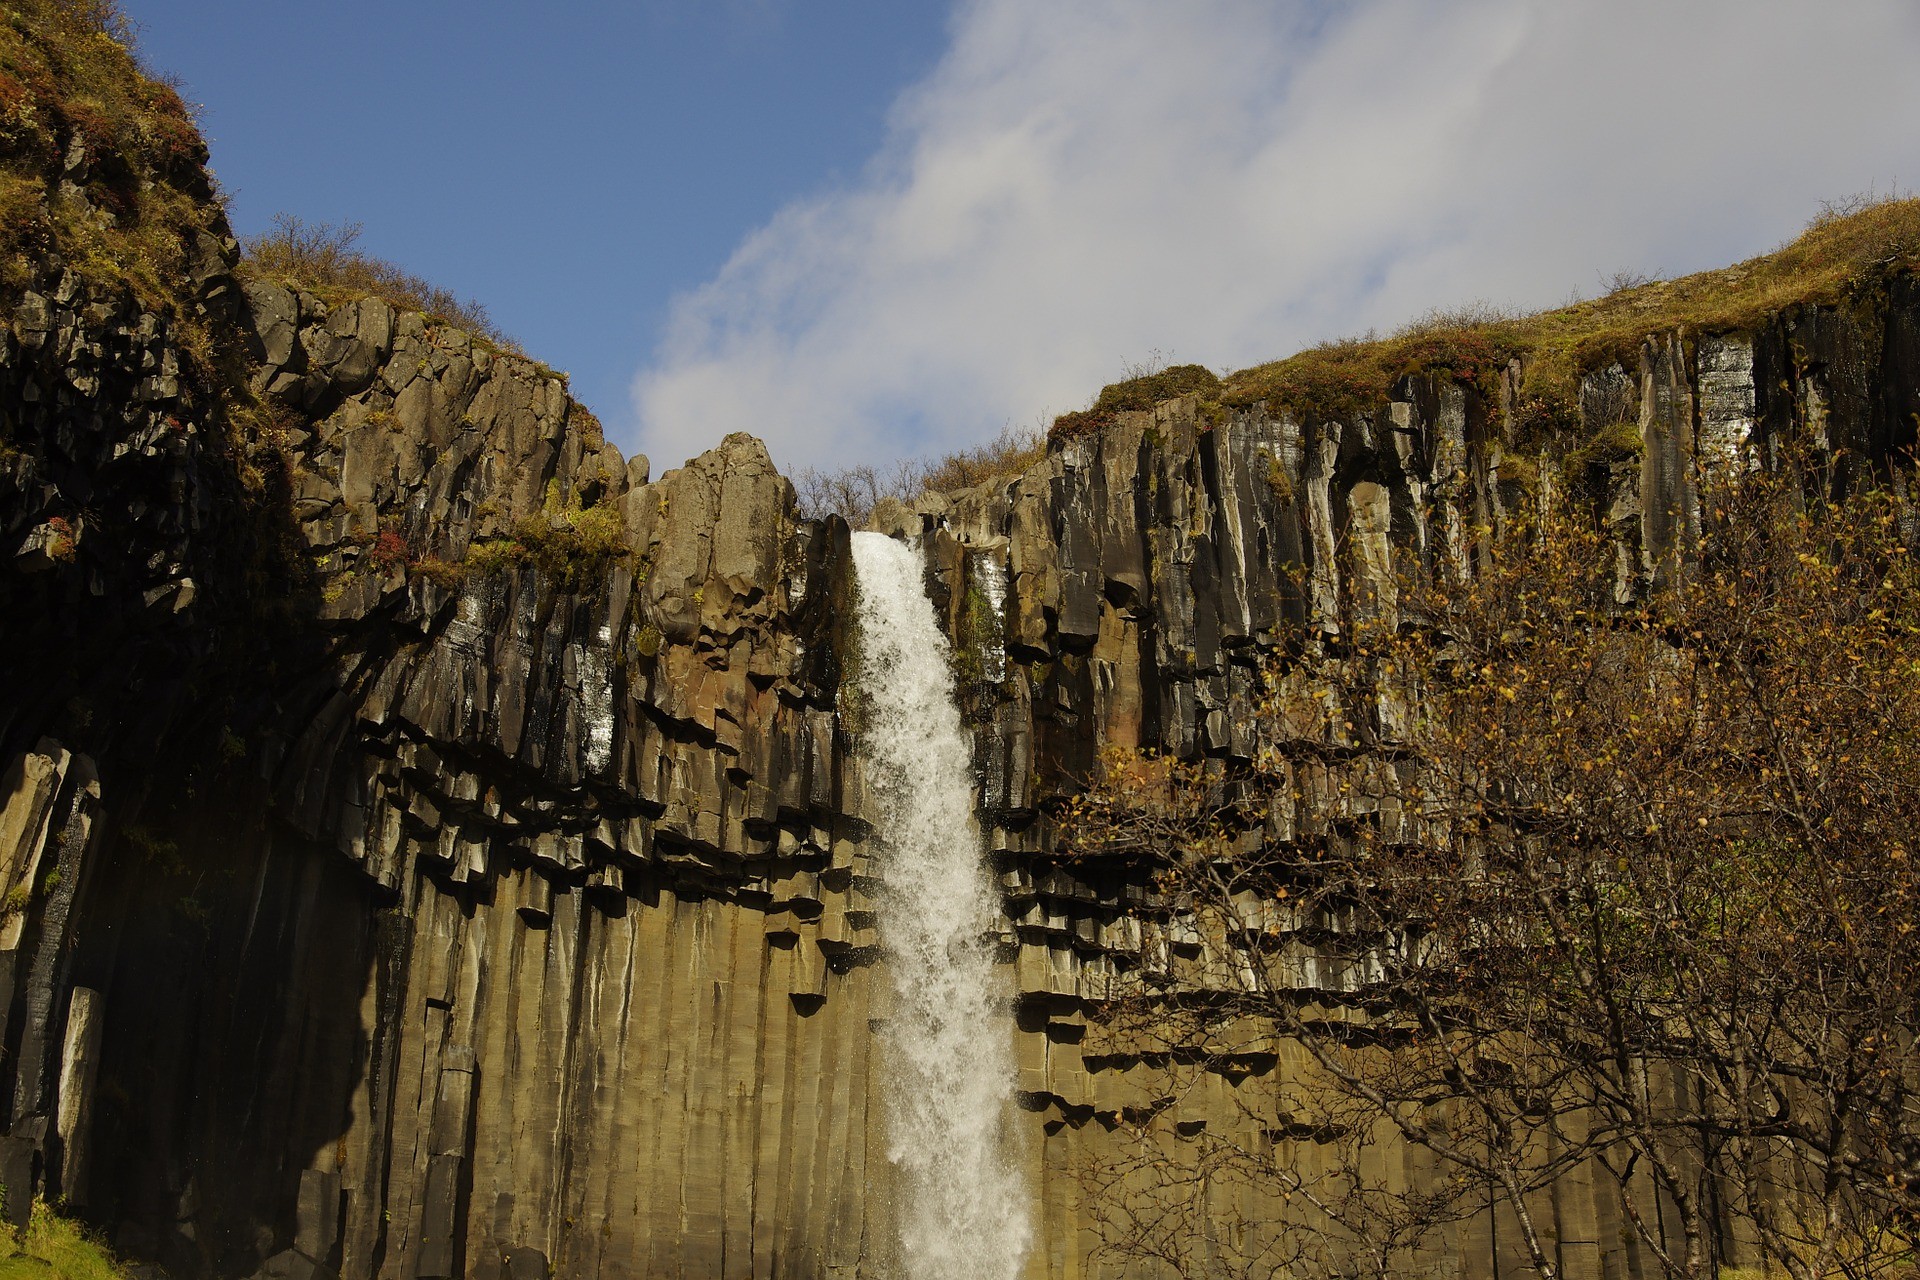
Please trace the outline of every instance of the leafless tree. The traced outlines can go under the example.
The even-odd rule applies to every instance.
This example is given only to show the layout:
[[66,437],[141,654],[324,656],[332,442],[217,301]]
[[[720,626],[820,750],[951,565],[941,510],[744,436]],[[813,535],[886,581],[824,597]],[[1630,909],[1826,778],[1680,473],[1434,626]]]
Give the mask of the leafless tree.
[[1289,1213],[1318,1212],[1326,1237],[1406,1250],[1478,1196],[1496,1205],[1538,1275],[1558,1275],[1548,1193],[1576,1173],[1606,1193],[1643,1257],[1667,1275],[1695,1280],[1728,1263],[1752,1263],[1804,1280],[1870,1277],[1911,1266],[1920,1181],[1920,943],[1913,855],[1920,814],[1920,583],[1894,500],[1880,492],[1828,503],[1821,484],[1795,473],[1754,477],[1719,498],[1714,531],[1687,580],[1630,610],[1610,602],[1605,535],[1569,504],[1512,531],[1496,557],[1467,581],[1408,582],[1401,598],[1422,625],[1358,624],[1337,648],[1290,653],[1269,671],[1263,757],[1239,764],[1119,756],[1060,816],[1070,855],[1154,866],[1166,909],[1231,952],[1230,980],[1185,981],[1145,963],[1114,1016],[1186,1046],[1185,1061],[1216,1061],[1222,1035],[1296,1047],[1308,1065],[1298,1072],[1352,1134],[1386,1132],[1428,1161],[1432,1211],[1396,1223],[1376,1210],[1387,1182],[1339,1182],[1351,1159],[1235,1160],[1238,1174],[1265,1178]]

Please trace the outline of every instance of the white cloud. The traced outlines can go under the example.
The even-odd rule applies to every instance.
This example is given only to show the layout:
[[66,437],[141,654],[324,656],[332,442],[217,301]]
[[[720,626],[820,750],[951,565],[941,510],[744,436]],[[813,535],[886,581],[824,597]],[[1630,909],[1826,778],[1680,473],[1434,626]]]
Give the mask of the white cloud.
[[1920,8],[1907,0],[1366,0],[1350,4],[1226,0],[974,0],[957,10],[943,62],[893,107],[888,143],[855,184],[792,204],[742,244],[715,280],[676,301],[666,338],[634,385],[643,450],[670,466],[738,429],[762,436],[785,467],[943,451],[1076,406],[1152,349],[1221,368],[1278,357],[1309,343],[1476,298],[1549,306],[1611,267],[1696,271],[1766,250],[1793,233],[1825,198],[1920,176]]

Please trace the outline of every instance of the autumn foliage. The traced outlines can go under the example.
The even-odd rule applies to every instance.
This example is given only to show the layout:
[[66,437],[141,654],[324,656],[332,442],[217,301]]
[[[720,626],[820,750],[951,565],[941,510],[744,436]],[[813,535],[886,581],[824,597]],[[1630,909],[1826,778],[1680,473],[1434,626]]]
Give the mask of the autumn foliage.
[[[1910,514],[1884,490],[1830,499],[1828,478],[1808,464],[1709,494],[1714,519],[1682,582],[1630,608],[1612,602],[1608,537],[1575,509],[1539,514],[1470,577],[1444,571],[1404,586],[1399,615],[1357,627],[1337,646],[1283,656],[1270,671],[1262,759],[1235,763],[1110,758],[1105,778],[1062,814],[1069,846],[1082,858],[1144,860],[1155,867],[1170,909],[1219,923],[1253,978],[1193,1001],[1173,983],[1143,981],[1110,1011],[1118,1024],[1203,1047],[1252,1025],[1305,1051],[1328,1112],[1365,1116],[1338,1131],[1383,1130],[1430,1159],[1443,1195],[1414,1223],[1361,1159],[1299,1210],[1364,1255],[1397,1204],[1395,1250],[1458,1217],[1465,1202],[1497,1204],[1541,1276],[1560,1267],[1546,1210],[1552,1186],[1576,1170],[1602,1189],[1644,1256],[1666,1275],[1691,1278],[1740,1264],[1809,1280],[1910,1270],[1920,1193],[1920,848],[1920,595]],[[1236,1164],[1291,1205],[1309,1183],[1281,1146]],[[1292,820],[1309,803],[1334,816],[1317,837]],[[1372,1252],[1381,1275],[1406,1262],[1387,1250]]]

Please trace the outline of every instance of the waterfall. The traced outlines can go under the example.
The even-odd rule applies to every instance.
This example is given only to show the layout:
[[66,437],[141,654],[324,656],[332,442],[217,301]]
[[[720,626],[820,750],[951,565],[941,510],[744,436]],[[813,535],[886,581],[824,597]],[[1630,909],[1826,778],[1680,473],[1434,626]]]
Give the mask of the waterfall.
[[974,812],[972,750],[954,699],[948,644],[924,591],[921,560],[917,552],[881,534],[855,533],[852,545],[857,580],[865,777],[875,803],[882,866],[879,926],[894,999],[886,1033],[886,1113],[889,1158],[897,1171],[895,1200],[904,1274],[914,1280],[1010,1280],[1022,1272],[1029,1241],[1028,1198],[1010,1140],[1015,1073],[1009,1020],[997,997],[991,931],[998,909]]

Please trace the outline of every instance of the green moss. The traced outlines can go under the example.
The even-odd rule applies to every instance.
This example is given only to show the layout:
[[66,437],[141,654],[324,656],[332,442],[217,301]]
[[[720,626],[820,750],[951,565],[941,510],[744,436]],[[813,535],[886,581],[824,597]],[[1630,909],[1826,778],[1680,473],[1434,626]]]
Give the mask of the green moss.
[[1540,486],[1539,468],[1534,461],[1518,453],[1502,453],[1498,465],[1498,477],[1501,484],[1514,486],[1526,494],[1538,494]]
[[627,538],[623,514],[617,503],[609,499],[588,508],[563,498],[558,481],[550,483],[542,510],[518,522],[510,538],[498,538],[470,544],[463,564],[467,573],[494,574],[521,564],[531,564],[569,586],[577,586],[604,573],[613,563],[638,563]]
[[463,585],[468,575],[469,567],[466,563],[455,563],[440,557],[432,556],[419,559],[408,565],[408,575],[426,579],[447,590],[456,590]]
[[497,574],[524,562],[527,558],[525,549],[514,539],[491,539],[470,544],[465,555],[464,566],[469,573],[484,575]]
[[988,647],[1000,639],[1001,622],[986,594],[977,586],[970,586],[965,595],[957,621],[955,642],[951,657],[956,685],[963,690],[975,688],[986,681],[985,655]]
[[658,627],[650,623],[641,628],[636,637],[636,649],[642,657],[652,658],[658,655],[664,643],[664,636]]

